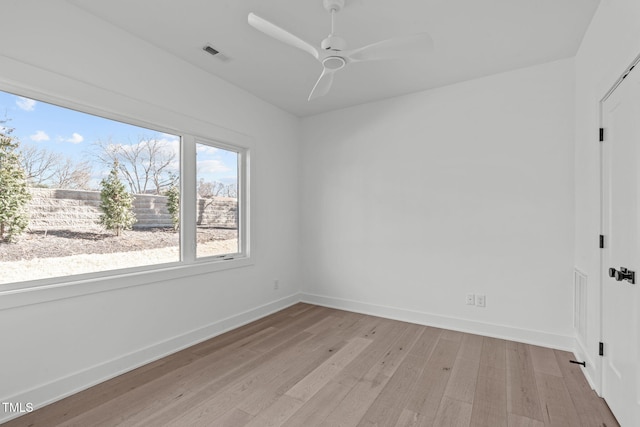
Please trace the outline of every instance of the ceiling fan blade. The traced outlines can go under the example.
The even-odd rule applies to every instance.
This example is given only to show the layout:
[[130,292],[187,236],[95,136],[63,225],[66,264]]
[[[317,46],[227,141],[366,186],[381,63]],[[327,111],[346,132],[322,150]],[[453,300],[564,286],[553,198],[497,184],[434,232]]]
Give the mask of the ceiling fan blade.
[[326,95],[331,87],[333,81],[333,77],[335,70],[324,68],[322,73],[311,92],[308,98],[308,102],[319,97]]
[[418,33],[416,34],[394,38],[371,44],[355,50],[343,53],[351,62],[391,59],[407,57],[427,53],[433,50],[433,41],[430,35],[426,33]]
[[275,39],[300,49],[309,53],[317,59],[319,58],[319,54],[316,48],[315,48],[310,44],[276,25],[258,16],[253,13],[249,13],[248,18],[248,22],[252,27]]

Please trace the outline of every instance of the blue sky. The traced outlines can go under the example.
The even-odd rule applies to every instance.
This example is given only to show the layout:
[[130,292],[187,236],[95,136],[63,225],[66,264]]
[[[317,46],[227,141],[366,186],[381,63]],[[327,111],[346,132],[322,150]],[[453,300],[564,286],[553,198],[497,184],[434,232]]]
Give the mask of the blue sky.
[[[92,161],[94,165],[96,183],[103,172],[98,164],[94,162],[91,153],[95,148],[95,141],[109,141],[126,145],[137,144],[141,138],[146,139],[152,138],[162,141],[169,150],[179,153],[179,137],[172,135],[83,113],[0,91],[0,120],[9,119],[3,126],[14,129],[12,135],[20,140],[21,144],[34,146],[63,154],[78,162],[83,161]],[[235,153],[220,149],[199,145],[198,154],[198,176],[208,181],[214,181],[230,184],[237,182],[237,157]],[[177,172],[178,165],[176,161],[175,167]]]

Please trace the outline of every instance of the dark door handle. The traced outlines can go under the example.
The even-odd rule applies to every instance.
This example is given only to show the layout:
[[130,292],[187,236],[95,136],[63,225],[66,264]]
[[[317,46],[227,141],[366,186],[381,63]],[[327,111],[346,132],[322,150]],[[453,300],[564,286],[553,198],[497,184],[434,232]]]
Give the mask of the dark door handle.
[[632,284],[635,284],[635,272],[628,269],[624,267],[620,267],[620,270],[616,270],[615,268],[609,268],[609,277],[615,278],[616,281],[621,281],[625,280]]

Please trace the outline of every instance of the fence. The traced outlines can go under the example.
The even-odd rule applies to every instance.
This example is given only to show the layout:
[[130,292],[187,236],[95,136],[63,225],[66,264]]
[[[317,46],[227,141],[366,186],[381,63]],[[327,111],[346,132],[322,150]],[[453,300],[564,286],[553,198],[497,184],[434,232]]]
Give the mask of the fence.
[[[76,229],[96,228],[101,214],[100,205],[100,191],[54,189],[29,188],[33,198],[29,203],[28,207],[30,214],[29,228],[33,230]],[[197,217],[199,226],[237,229],[238,221],[237,199],[231,198],[214,197],[212,198],[198,198],[197,205]],[[133,209],[137,220],[133,228],[172,227],[172,220],[167,208],[167,197],[155,195],[134,195]]]

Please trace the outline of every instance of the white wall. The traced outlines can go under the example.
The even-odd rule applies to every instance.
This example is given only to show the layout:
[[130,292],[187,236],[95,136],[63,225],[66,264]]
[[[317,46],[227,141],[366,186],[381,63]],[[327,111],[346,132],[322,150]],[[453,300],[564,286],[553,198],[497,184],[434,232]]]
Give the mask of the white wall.
[[[302,183],[302,243],[304,291],[306,300],[382,315],[572,349],[573,170],[574,62],[569,59],[311,117],[303,120]],[[465,293],[486,294],[486,309],[465,305]]]
[[[249,141],[252,145],[253,207],[252,251],[255,263],[250,266],[212,273],[199,266],[188,277],[183,270],[93,282],[90,286],[103,292],[67,298],[85,284],[0,295],[0,324],[2,328],[0,359],[0,401],[44,403],[162,355],[296,302],[298,289],[298,187],[297,172],[299,120],[243,91],[181,61],[75,8],[66,2],[57,0],[45,2],[12,2],[4,5],[3,41],[0,45],[0,89],[16,88],[31,96],[42,95],[64,100],[66,104],[92,108],[172,129],[184,130],[215,138]],[[148,284],[109,291],[109,287],[144,283]],[[273,279],[280,279],[280,290],[273,291]]]
[[586,342],[580,342],[579,355],[587,361],[587,376],[598,389],[600,382],[600,360],[598,356],[598,343],[601,339],[600,332],[601,319],[600,314],[600,252],[597,246],[597,237],[600,233],[600,181],[598,130],[600,126],[599,111],[599,102],[618,78],[640,52],[640,3],[636,0],[602,0],[576,56],[576,124],[575,173],[576,226],[575,239],[575,265],[588,275],[588,300],[587,333]]

